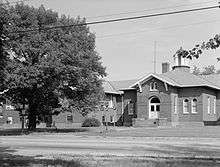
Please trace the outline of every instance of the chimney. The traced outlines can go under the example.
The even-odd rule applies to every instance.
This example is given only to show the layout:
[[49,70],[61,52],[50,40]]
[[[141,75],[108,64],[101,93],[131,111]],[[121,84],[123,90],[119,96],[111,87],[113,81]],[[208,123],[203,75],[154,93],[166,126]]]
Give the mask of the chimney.
[[162,62],[162,73],[165,73],[169,71],[170,69],[170,64],[168,62],[164,62],[163,64]]

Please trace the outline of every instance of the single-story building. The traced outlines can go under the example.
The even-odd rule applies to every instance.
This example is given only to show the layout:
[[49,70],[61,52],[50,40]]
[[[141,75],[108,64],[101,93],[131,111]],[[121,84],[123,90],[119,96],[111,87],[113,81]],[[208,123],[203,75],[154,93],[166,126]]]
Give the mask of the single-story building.
[[106,82],[112,90],[106,93],[106,95],[112,97],[109,102],[113,101],[113,107],[115,110],[115,114],[114,121],[126,126],[147,126],[170,125],[174,126],[179,125],[191,126],[194,125],[198,126],[209,125],[217,125],[220,120],[220,74],[204,75],[206,76],[192,74],[188,65],[188,59],[175,55],[175,65],[170,72],[169,67],[169,63],[162,63],[162,74],[151,73],[138,80]]

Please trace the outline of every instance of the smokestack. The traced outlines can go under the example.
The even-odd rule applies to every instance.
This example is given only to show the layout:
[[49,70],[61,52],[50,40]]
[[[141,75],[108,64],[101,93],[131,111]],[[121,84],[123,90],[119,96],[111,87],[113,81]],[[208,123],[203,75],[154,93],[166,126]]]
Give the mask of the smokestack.
[[168,62],[164,62],[163,64],[162,62],[162,73],[165,73],[169,71],[170,69],[170,64]]

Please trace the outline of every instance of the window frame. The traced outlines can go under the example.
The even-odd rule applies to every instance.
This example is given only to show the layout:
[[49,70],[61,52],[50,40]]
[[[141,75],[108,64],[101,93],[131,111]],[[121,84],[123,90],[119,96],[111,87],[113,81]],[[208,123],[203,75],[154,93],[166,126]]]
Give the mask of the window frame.
[[[188,100],[187,98],[183,100],[183,114],[189,114],[189,98]],[[188,102],[185,102],[186,99]],[[185,111],[185,109],[186,109],[186,110]]]
[[178,107],[177,109],[178,103],[178,97],[176,96],[174,96],[174,114],[178,114]]
[[[130,101],[128,103],[128,115],[134,115],[134,102]],[[131,111],[132,111],[132,112],[131,113]]]
[[114,123],[114,116],[110,115],[110,123]]
[[213,102],[213,113],[216,114],[216,97],[214,97]]
[[207,100],[207,113],[210,114],[211,114],[211,99],[208,95]]
[[[193,114],[197,114],[198,112],[197,108],[198,104],[198,100],[195,98],[194,97],[191,101],[191,113]],[[194,103],[194,100],[196,100],[196,103]],[[194,109],[195,109],[195,110],[194,111]]]
[[[69,114],[66,116],[67,123],[68,122],[74,123],[73,122],[73,115]],[[70,118],[72,119],[69,119]]]
[[150,85],[150,91],[158,91],[158,83],[156,82],[151,82]]
[[102,115],[102,123],[106,122],[106,120],[105,115]]
[[108,107],[110,108],[114,108],[113,95],[111,93],[110,98],[110,100],[108,102]]

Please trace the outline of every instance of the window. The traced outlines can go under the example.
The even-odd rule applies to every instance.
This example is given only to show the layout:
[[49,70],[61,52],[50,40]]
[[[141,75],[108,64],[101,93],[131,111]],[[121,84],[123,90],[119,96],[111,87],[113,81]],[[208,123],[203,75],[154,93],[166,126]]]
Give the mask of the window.
[[174,113],[177,114],[177,100],[178,100],[176,95],[175,97],[174,95]]
[[154,83],[152,81],[150,84],[150,90],[153,90],[154,88]]
[[13,122],[13,118],[12,117],[8,117],[7,120],[7,124],[12,124]]
[[158,86],[156,82],[151,82],[150,85],[150,91],[156,91],[158,88]]
[[108,100],[108,106],[109,108],[113,108],[113,96],[111,94]]
[[151,105],[151,111],[154,111],[154,105]]
[[156,105],[156,111],[160,111],[160,105]]
[[188,105],[189,101],[188,99],[184,99],[183,104],[183,114],[188,114],[189,113],[188,109]]
[[110,121],[111,123],[114,122],[113,116],[110,116]]
[[211,104],[210,97],[208,97],[207,100],[207,113],[210,114],[211,114]]
[[191,104],[192,106],[192,111],[190,112],[194,113],[197,113],[197,99],[193,99]]
[[14,106],[10,105],[7,104],[6,106],[6,110],[14,110],[16,108]]
[[157,90],[157,84],[158,83],[154,82],[154,90]]
[[3,118],[3,108],[0,104],[0,118]]
[[213,113],[216,114],[216,98],[214,96],[213,105]]
[[69,122],[73,122],[73,116],[71,115],[67,115],[67,121]]
[[102,122],[105,122],[105,116],[103,114],[102,118]]
[[132,102],[128,102],[128,113],[129,115],[133,115],[134,113],[134,103]]

